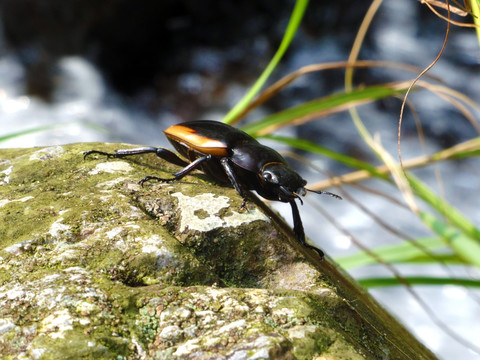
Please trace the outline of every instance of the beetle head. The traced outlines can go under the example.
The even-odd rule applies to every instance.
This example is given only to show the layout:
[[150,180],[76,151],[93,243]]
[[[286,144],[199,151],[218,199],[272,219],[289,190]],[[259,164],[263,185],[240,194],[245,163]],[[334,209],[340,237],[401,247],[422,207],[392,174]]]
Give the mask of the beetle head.
[[303,202],[300,196],[305,196],[307,191],[313,192],[319,194],[325,194],[335,198],[342,199],[339,195],[324,191],[316,191],[305,188],[307,181],[305,180],[296,172],[287,165],[283,163],[273,162],[275,163],[268,163],[263,166],[261,172],[262,182],[267,185],[271,191],[275,193],[278,197],[278,200],[285,202],[289,202],[298,198],[303,205]]
[[276,162],[274,163],[268,163],[264,165],[261,171],[261,176],[264,183],[274,192],[277,194],[280,201],[290,201],[305,195],[306,191],[305,186],[307,182],[296,172],[285,164]]

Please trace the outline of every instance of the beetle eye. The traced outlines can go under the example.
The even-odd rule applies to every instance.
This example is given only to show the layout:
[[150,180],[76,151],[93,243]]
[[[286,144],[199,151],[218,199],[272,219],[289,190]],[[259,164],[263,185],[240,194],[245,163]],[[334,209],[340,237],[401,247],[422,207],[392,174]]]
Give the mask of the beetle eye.
[[263,173],[263,177],[266,182],[277,185],[279,184],[279,179],[276,174],[270,171],[264,171]]

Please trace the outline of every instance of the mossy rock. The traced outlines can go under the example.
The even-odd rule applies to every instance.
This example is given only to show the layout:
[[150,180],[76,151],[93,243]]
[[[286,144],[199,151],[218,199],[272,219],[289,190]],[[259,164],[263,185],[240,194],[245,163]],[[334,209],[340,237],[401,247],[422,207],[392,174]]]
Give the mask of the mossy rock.
[[166,176],[176,168],[150,155],[124,160],[91,157],[83,159],[82,152],[94,148],[108,151],[125,146],[117,144],[73,144],[45,148],[0,150],[0,353],[3,359],[173,359],[435,359],[433,355],[418,342],[330,260],[320,261],[318,254],[297,244],[290,229],[260,201],[252,200],[247,211],[239,210],[242,200],[233,189],[212,184],[200,172],[171,184],[148,183],[142,188],[136,182],[145,175]]

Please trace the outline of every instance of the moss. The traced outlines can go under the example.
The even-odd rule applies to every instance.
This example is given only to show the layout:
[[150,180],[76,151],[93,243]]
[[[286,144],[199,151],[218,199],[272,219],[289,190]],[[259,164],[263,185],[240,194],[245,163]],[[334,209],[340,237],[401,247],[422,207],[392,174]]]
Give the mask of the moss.
[[68,332],[63,339],[53,339],[47,336],[41,336],[37,337],[32,345],[40,351],[44,351],[41,357],[42,360],[55,359],[59,359],[59,353],[62,359],[78,359],[82,358],[99,359],[118,359],[118,354],[124,354],[124,356],[128,356],[130,352],[128,343],[124,340],[115,338],[111,336],[102,337],[99,333],[93,336],[84,334],[81,328],[77,330]]

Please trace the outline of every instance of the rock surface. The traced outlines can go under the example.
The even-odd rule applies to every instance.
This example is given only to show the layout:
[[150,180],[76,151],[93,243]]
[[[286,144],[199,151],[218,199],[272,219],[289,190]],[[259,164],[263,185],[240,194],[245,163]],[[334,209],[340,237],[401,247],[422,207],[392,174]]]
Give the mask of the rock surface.
[[136,182],[145,175],[167,176],[175,167],[149,155],[127,160],[118,160],[92,156],[83,161],[82,152],[93,148],[108,151],[126,146],[118,144],[73,144],[46,148],[0,150],[0,352],[5,359],[63,359],[67,358],[142,359],[434,359],[433,355],[421,345],[346,275],[328,260],[320,262],[317,254],[297,244],[288,228],[260,202],[251,201],[248,211],[240,211],[241,199],[232,188],[211,185],[200,172],[173,184],[148,183],[142,188]]

